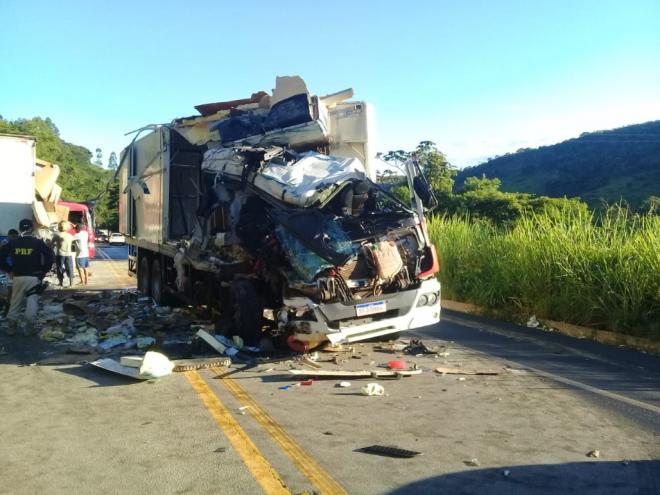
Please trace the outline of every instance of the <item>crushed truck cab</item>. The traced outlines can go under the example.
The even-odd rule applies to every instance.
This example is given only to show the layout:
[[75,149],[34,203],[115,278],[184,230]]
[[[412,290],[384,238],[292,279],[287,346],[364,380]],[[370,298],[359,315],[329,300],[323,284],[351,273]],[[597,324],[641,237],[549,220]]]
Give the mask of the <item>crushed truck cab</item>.
[[245,99],[197,106],[202,115],[177,119],[166,125],[150,126],[123,151],[119,170],[121,186],[120,228],[130,246],[129,269],[137,273],[139,290],[160,302],[171,296],[213,309],[228,335],[240,335],[247,344],[257,345],[265,334],[296,349],[305,349],[325,341],[347,343],[438,323],[440,315],[440,285],[436,278],[439,265],[435,247],[430,243],[424,217],[424,207],[432,193],[424,188],[425,181],[412,161],[405,165],[413,202],[406,205],[373,180],[376,174],[372,164],[370,106],[365,102],[350,102],[352,89],[321,97],[310,95],[300,77],[278,78],[272,95],[260,91]]

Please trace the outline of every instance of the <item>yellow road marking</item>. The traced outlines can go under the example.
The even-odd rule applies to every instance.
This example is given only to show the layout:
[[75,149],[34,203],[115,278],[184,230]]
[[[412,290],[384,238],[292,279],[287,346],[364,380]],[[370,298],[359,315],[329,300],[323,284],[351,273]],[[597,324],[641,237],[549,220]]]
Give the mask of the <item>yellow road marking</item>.
[[233,379],[227,376],[223,376],[225,372],[220,368],[211,368],[220,377],[223,384],[232,395],[244,406],[250,406],[245,408],[261,426],[280,447],[285,454],[322,494],[335,495],[347,495],[346,491],[338,482],[301,448],[299,444],[256,403],[248,393]]
[[277,473],[263,456],[256,446],[199,374],[195,371],[189,371],[184,374],[223,432],[257,481],[268,495],[273,494],[291,495],[283,481]]

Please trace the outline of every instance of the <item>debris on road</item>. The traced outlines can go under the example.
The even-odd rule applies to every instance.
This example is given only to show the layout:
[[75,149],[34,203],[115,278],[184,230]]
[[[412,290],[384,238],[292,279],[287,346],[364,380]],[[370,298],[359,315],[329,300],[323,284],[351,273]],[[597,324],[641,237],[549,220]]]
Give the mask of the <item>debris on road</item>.
[[393,446],[373,445],[366,447],[361,448],[354,450],[357,452],[367,453],[377,455],[388,457],[397,458],[411,458],[422,454],[421,452],[403,449]]
[[359,379],[360,378],[392,378],[407,377],[423,373],[421,369],[413,370],[394,370],[396,371],[379,370],[347,371],[339,370],[335,371],[329,370],[299,370],[291,369],[289,373],[300,376],[304,376],[322,378],[344,378],[342,377]]
[[300,362],[304,365],[314,369],[321,369],[322,367],[321,365],[316,362],[316,361],[311,359],[308,355],[304,355],[300,358]]
[[153,351],[148,351],[145,355],[139,370],[140,376],[149,378],[150,379],[157,379],[171,374],[174,367],[174,364],[163,354]]
[[157,379],[171,374],[175,365],[165,355],[152,351],[148,351],[145,355],[140,363],[139,367],[135,367],[135,360],[133,359],[123,362],[129,362],[131,365],[126,365],[111,358],[104,358],[88,363],[94,366],[109,371],[136,379],[143,380]]
[[139,369],[127,366],[124,366],[115,360],[111,358],[103,358],[95,361],[90,362],[89,364],[99,368],[135,379],[140,380],[148,380],[144,377],[141,377],[139,373]]
[[394,360],[388,362],[388,368],[394,370],[403,370],[407,369],[407,366],[404,360]]
[[335,387],[340,388],[346,388],[351,387],[351,383],[347,381],[341,381],[335,385]]
[[407,354],[414,355],[433,355],[438,353],[438,348],[436,347],[431,348],[425,344],[422,340],[418,339],[412,339],[408,345],[404,347],[403,351]]
[[182,359],[174,360],[174,372],[182,372],[189,371],[212,368],[228,368],[231,364],[231,359],[227,358],[195,358],[193,359]]
[[141,367],[144,356],[134,356],[121,356],[120,361],[120,365],[135,368],[140,368]]
[[447,374],[470,375],[497,375],[501,373],[499,371],[491,370],[474,370],[461,368],[445,367],[439,367],[434,370],[438,373],[443,375]]
[[362,394],[366,396],[382,396],[385,394],[385,390],[380,384],[372,382],[361,388]]

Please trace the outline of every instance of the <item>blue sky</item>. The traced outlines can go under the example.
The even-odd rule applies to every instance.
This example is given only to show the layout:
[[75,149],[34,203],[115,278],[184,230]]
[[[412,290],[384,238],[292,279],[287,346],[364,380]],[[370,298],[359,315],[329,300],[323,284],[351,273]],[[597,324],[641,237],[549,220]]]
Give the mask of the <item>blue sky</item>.
[[102,147],[106,160],[111,150],[118,152],[130,141],[122,134],[149,123],[167,122],[175,117],[195,114],[194,104],[246,97],[254,91],[272,89],[276,75],[301,74],[313,93],[325,94],[353,86],[356,97],[375,104],[379,150],[412,149],[420,140],[433,140],[458,167],[478,163],[481,159],[525,147],[552,143],[589,131],[660,119],[660,1],[387,1],[171,1],[63,1],[0,0],[0,114],[7,118],[50,116],[59,127],[63,139],[91,148]]

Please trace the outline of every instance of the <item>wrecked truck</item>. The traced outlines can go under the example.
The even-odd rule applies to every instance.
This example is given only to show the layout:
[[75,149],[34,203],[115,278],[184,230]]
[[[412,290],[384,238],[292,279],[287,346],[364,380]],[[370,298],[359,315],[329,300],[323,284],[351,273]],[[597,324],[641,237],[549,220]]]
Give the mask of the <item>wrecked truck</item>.
[[405,165],[413,203],[405,204],[376,183],[371,147],[371,107],[364,101],[350,101],[352,89],[321,97],[311,95],[300,77],[278,77],[272,95],[261,91],[245,99],[196,106],[201,114],[139,129],[130,145],[122,152],[120,164],[120,229],[129,243],[129,270],[137,276],[138,289],[159,303],[173,297],[214,311],[228,335],[238,335],[248,344],[257,345],[265,335],[300,352],[323,342],[342,343],[382,336],[433,324],[440,320],[439,263],[435,248],[430,242],[423,214],[434,198],[419,169],[412,161]]

